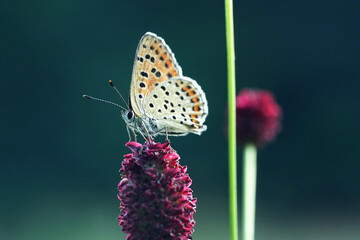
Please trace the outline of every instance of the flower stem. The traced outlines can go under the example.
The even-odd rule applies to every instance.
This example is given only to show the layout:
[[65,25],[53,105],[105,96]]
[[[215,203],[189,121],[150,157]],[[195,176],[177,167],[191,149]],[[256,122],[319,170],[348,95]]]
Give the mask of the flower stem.
[[229,208],[230,222],[231,240],[238,240],[238,227],[237,204],[237,181],[236,158],[236,105],[235,101],[236,99],[235,76],[235,54],[233,12],[233,4],[232,0],[225,0],[225,11],[226,33],[227,54],[228,76],[228,93],[229,115],[228,124],[229,152]]
[[249,143],[244,146],[243,165],[243,194],[242,231],[242,240],[254,240],[255,232],[255,220],[256,198],[256,181],[257,163],[256,158],[257,154],[257,150],[254,144]]

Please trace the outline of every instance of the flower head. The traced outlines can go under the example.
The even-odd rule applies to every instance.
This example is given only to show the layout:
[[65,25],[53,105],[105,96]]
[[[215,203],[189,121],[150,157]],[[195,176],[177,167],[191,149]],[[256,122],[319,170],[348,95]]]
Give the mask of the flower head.
[[237,95],[236,102],[237,133],[237,138],[240,143],[243,144],[250,142],[254,143],[257,147],[263,146],[274,139],[276,135],[280,130],[281,126],[280,124],[282,113],[280,106],[276,102],[271,92],[264,90],[258,90],[244,89]]
[[186,172],[188,167],[182,166],[178,163],[179,155],[170,147],[169,143],[160,144],[152,142],[142,145],[135,142],[130,142],[125,145],[133,152],[131,154],[127,154],[122,164],[122,179],[118,186],[121,213],[118,218],[121,226],[127,235],[127,240],[163,240],[167,239],[176,240],[184,240],[191,239],[191,236],[195,222],[193,218],[196,205],[196,200],[192,194],[192,190],[189,188],[192,182],[190,178]]

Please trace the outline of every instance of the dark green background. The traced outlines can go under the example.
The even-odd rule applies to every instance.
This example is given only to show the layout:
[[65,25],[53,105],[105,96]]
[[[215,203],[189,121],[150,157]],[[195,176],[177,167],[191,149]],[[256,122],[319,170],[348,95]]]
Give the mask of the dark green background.
[[[181,164],[188,166],[188,171],[193,180],[194,195],[198,198],[194,239],[228,239],[227,160],[227,143],[225,135],[227,99],[226,94],[226,58],[224,8],[222,1],[46,1],[19,1],[0,2],[1,89],[0,100],[1,111],[0,222],[0,240],[125,239],[116,219],[118,214],[117,185],[120,180],[119,171],[123,155],[130,151],[124,146],[128,137],[118,108],[82,99],[82,94],[86,93],[121,103],[120,99],[108,85],[107,80],[112,79],[124,96],[128,95],[133,59],[138,41],[145,32],[152,31],[165,39],[176,55],[185,75],[196,79],[206,93],[209,102],[208,131],[200,137],[193,135],[171,139],[172,145],[181,156]],[[360,4],[358,0],[260,1],[236,1],[234,6],[237,67],[237,89],[252,87],[272,90],[284,113],[283,130],[275,141],[258,153],[257,239],[292,240],[315,239],[346,240],[359,239],[360,209],[359,172],[360,62]],[[239,170],[241,174],[241,149],[239,148]]]

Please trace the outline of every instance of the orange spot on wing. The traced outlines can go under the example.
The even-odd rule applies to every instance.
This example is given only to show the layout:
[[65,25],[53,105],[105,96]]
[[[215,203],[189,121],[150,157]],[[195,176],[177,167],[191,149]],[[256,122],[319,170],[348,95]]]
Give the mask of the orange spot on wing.
[[199,102],[199,98],[195,97],[193,98],[192,99],[193,104],[194,103],[198,103]]
[[191,89],[189,86],[186,86],[182,88],[183,91],[187,91]]
[[197,112],[200,110],[199,107],[200,106],[196,106],[192,109]]
[[195,91],[191,91],[190,93],[189,91],[189,96],[194,96],[196,94]]
[[200,128],[200,123],[199,125],[200,122],[195,119],[193,119],[192,117],[191,122],[195,124],[191,125],[196,128]]
[[170,73],[173,77],[178,76],[178,74],[176,70],[175,69],[174,67],[173,69],[172,69],[169,71]]
[[166,65],[167,63],[168,67],[172,67],[172,62],[169,58],[167,61],[166,59]]
[[192,122],[196,122],[197,120],[196,121],[197,115],[195,114],[190,114],[190,116],[192,120]]

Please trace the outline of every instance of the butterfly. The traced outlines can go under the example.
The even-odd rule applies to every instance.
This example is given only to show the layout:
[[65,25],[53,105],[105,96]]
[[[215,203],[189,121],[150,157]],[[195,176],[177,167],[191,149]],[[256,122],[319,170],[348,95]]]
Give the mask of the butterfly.
[[[181,136],[193,133],[199,135],[208,128],[204,123],[208,113],[208,105],[205,94],[196,81],[188,77],[183,76],[181,68],[177,62],[174,55],[169,47],[162,38],[151,32],[147,32],[141,39],[136,50],[131,81],[129,102],[128,109],[122,112],[122,117],[125,121],[130,139],[131,139],[129,129],[133,132],[136,141],[136,132],[140,133],[145,139],[151,139],[157,135],[166,135],[166,140],[169,136]],[[86,95],[83,96],[98,100]]]

